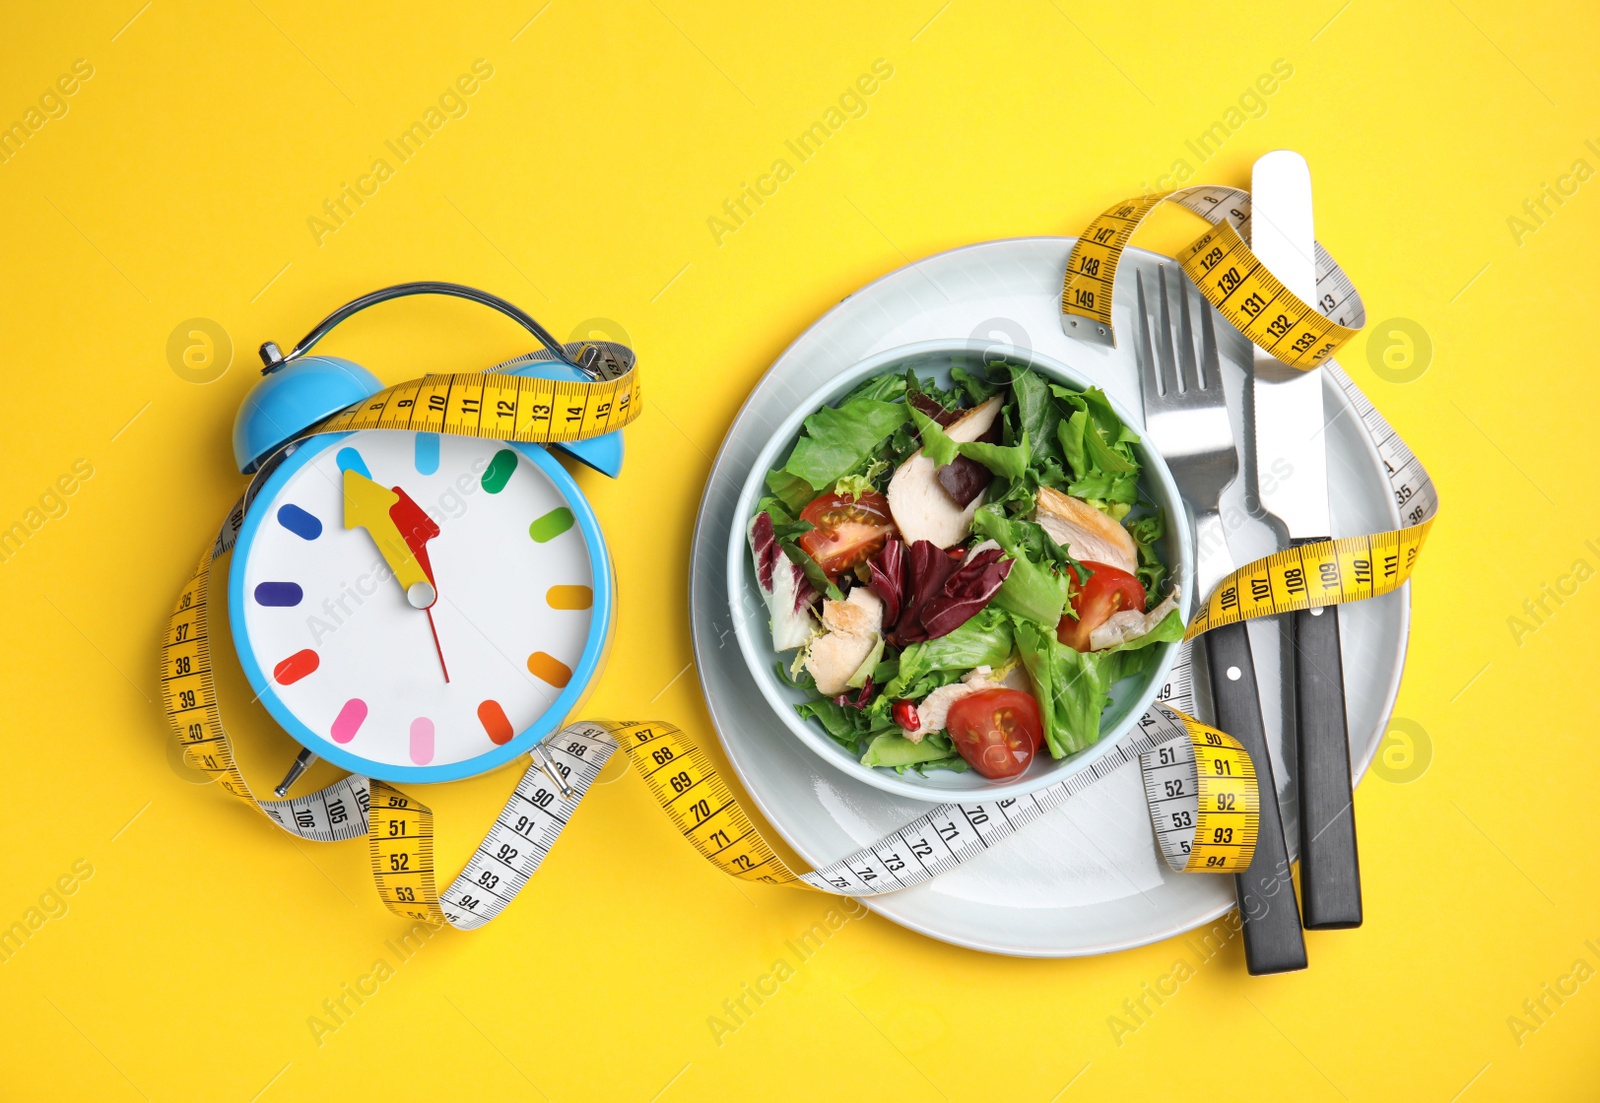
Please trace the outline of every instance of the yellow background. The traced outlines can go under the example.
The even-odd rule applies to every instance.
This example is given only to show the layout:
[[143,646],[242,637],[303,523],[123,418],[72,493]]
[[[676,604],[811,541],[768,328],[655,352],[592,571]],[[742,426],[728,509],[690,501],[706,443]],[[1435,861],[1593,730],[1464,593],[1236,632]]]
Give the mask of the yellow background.
[[[857,5],[656,2],[460,5],[124,0],[106,5],[11,5],[0,41],[0,124],[19,118],[81,57],[95,73],[1,168],[0,359],[7,417],[0,439],[0,528],[20,520],[78,459],[95,472],[0,570],[5,630],[0,925],[21,918],[79,860],[94,871],[0,973],[0,1097],[116,1100],[386,1097],[603,1099],[1118,1099],[1180,1085],[1296,1099],[1582,1099],[1600,1094],[1600,980],[1588,979],[1531,1033],[1507,1025],[1580,959],[1600,970],[1600,864],[1593,838],[1600,535],[1595,506],[1592,349],[1600,180],[1588,180],[1521,241],[1506,221],[1580,159],[1600,169],[1594,8],[1490,1],[1174,7],[1130,31],[1109,6],[1045,0]],[[1413,587],[1414,635],[1397,715],[1429,737],[1429,755],[1365,780],[1357,796],[1368,917],[1360,931],[1310,934],[1308,973],[1249,980],[1236,938],[1119,1044],[1107,1020],[1194,950],[1182,940],[1092,960],[1020,962],[950,948],[871,917],[850,922],[720,1047],[706,1023],[830,908],[821,896],[732,884],[679,842],[632,775],[600,788],[522,899],[484,933],[434,937],[319,1045],[306,1021],[372,967],[405,925],[380,908],[360,845],[299,845],[179,764],[156,702],[156,651],[170,602],[242,482],[230,468],[229,429],[265,338],[289,345],[334,305],[391,281],[437,277],[486,287],[523,304],[563,337],[588,318],[615,319],[640,351],[648,402],[620,482],[583,475],[613,547],[623,596],[611,670],[591,702],[595,715],[659,715],[707,731],[684,613],[691,525],[710,460],[743,397],[776,355],[832,302],[906,261],[979,239],[1071,232],[1186,159],[1198,180],[1247,185],[1252,158],[1280,145],[1304,151],[1316,175],[1319,235],[1362,287],[1373,320],[1411,319],[1431,335],[1432,359],[1413,382],[1380,379],[1366,350],[1390,329],[1368,329],[1341,361],[1428,463],[1445,501]],[[463,303],[417,300],[367,313],[326,344],[395,382],[433,368],[474,369],[527,348],[515,327]],[[318,240],[307,222],[481,57],[494,76],[340,228]],[[894,76],[736,232],[718,239],[707,223],[880,58]],[[423,793],[440,813],[442,865],[454,870],[515,781],[504,773]],[[231,335],[231,367],[206,385],[183,380],[168,362],[168,335],[197,316]],[[1189,148],[1280,57],[1294,73],[1204,164]],[[228,684],[252,781],[268,787],[291,755]],[[1561,579],[1578,590],[1520,635],[1509,620]]]

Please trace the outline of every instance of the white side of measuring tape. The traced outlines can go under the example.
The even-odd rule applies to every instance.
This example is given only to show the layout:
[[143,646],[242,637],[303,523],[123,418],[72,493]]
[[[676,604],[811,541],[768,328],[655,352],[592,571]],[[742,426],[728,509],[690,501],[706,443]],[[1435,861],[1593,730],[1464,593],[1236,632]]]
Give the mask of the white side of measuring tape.
[[[798,878],[813,888],[840,896],[874,896],[920,885],[977,856],[1115,772],[1147,756],[1159,779],[1176,779],[1184,791],[1161,810],[1165,813],[1189,804],[1188,824],[1196,821],[1197,799],[1193,753],[1184,724],[1166,707],[1156,706],[1141,718],[1133,733],[1084,771],[1055,786],[1019,798],[939,806],[900,829],[845,858]],[[537,756],[488,833],[452,885],[439,896],[445,918],[459,929],[475,929],[491,921],[525,886],[554,845],[618,745],[614,736],[599,724],[585,721],[569,725],[542,744],[571,792],[563,794]],[[1176,871],[1187,861],[1189,831],[1158,831],[1163,855]],[[1157,762],[1164,748],[1169,761]]]

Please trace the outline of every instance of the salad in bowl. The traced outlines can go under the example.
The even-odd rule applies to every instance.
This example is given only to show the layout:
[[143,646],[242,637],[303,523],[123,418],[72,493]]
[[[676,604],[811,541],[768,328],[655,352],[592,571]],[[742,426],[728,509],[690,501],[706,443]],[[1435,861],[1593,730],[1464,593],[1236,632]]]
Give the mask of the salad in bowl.
[[763,599],[770,635],[741,632],[741,644],[765,653],[762,682],[781,684],[790,722],[812,741],[819,734],[860,773],[912,782],[969,773],[976,784],[935,788],[1011,788],[1024,777],[1047,783],[1056,766],[1126,729],[1148,705],[1183,633],[1171,511],[1182,508],[1165,469],[1102,391],[1035,357],[994,364],[948,349],[885,357],[860,369],[765,450],[745,492],[742,573]]

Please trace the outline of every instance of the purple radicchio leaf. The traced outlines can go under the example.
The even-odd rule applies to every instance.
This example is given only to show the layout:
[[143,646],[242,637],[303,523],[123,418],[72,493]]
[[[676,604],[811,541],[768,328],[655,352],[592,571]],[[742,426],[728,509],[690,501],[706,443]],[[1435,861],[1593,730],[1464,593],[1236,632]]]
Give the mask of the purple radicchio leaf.
[[778,550],[774,527],[770,514],[764,511],[756,515],[753,520],[750,532],[750,540],[760,588],[769,594],[773,588],[773,570],[777,559],[781,554]]
[[958,561],[945,551],[929,541],[917,540],[910,548],[910,591],[903,600],[900,615],[893,630],[888,636],[889,642],[899,647],[929,639],[921,619],[921,612],[926,603],[937,596],[958,567]]
[[952,632],[987,606],[1011,570],[1015,560],[1001,558],[1003,553],[1000,548],[989,548],[972,555],[948,579],[938,594],[927,601],[920,610],[920,621],[928,639],[939,638]]
[[758,584],[770,615],[774,646],[781,651],[801,646],[810,635],[810,617],[807,611],[819,595],[807,578],[803,569],[791,561],[776,538],[775,527],[769,514],[763,511],[752,520],[749,536]]
[[861,709],[866,708],[875,689],[871,675],[868,675],[863,685],[853,698],[848,691],[833,698],[834,702],[840,706]]
[[906,546],[898,538],[890,537],[880,552],[867,562],[870,578],[867,586],[884,602],[883,625],[887,628],[892,628],[899,618],[905,589],[906,569]]

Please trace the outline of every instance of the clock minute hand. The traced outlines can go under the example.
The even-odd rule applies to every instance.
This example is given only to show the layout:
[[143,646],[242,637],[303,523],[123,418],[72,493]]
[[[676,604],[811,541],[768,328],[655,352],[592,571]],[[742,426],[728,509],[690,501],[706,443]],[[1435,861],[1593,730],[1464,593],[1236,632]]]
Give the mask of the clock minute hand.
[[419,598],[426,597],[426,603],[420,605],[427,615],[436,650],[446,682],[450,681],[447,667],[431,610],[438,598],[438,589],[426,546],[428,541],[441,534],[439,527],[427,514],[404,490],[397,486],[392,488],[398,499],[389,509],[389,516],[397,527],[411,552],[419,562],[427,577],[430,587],[426,592],[408,590],[408,598],[414,606],[419,604]]
[[410,550],[419,562],[429,581],[437,587],[426,547],[428,541],[440,535],[440,528],[414,500],[400,487],[393,487],[397,500],[389,507],[388,514]]

